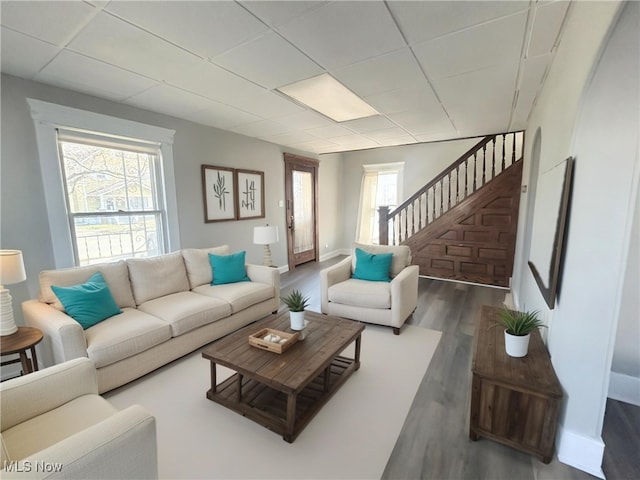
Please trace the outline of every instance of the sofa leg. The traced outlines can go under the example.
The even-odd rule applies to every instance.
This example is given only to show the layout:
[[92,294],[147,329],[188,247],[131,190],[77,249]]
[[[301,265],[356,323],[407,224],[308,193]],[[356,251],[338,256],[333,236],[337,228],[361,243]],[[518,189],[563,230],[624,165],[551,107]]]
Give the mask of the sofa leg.
[[396,327],[392,327],[394,335],[399,335],[400,333],[400,328]]

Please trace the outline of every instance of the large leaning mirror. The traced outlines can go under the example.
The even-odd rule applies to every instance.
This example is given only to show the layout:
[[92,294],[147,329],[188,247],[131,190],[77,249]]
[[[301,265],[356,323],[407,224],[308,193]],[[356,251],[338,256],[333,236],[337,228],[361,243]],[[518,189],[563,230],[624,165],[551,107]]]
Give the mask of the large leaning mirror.
[[571,183],[574,159],[570,157],[542,174],[539,179],[536,194],[530,255],[528,264],[536,282],[549,308],[554,309],[558,288],[565,228],[568,213],[571,190]]

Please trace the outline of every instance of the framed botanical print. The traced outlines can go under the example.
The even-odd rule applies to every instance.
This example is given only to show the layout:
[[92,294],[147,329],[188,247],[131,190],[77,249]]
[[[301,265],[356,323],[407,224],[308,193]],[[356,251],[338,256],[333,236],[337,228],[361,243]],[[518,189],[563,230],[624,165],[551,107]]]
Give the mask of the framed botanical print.
[[233,220],[237,219],[234,169],[230,168],[207,165],[202,165],[201,170],[205,219],[205,223]]
[[236,185],[238,212],[237,219],[265,218],[264,195],[264,172],[247,170],[236,169]]

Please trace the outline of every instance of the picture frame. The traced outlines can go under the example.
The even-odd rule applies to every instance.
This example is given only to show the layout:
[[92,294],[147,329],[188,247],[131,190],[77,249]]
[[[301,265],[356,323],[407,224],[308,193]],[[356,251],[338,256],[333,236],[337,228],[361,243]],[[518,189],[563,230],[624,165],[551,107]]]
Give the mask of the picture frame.
[[264,172],[259,171],[236,169],[236,187],[238,220],[257,218],[265,218],[264,185]]
[[201,169],[204,211],[205,223],[234,220],[237,220],[236,186],[235,175],[235,170],[232,168],[207,165],[202,165]]

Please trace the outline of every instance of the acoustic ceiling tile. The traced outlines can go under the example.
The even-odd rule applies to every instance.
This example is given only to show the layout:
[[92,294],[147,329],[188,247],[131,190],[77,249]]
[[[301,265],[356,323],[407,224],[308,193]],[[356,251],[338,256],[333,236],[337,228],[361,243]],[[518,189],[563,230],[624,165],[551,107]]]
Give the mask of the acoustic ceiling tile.
[[120,67],[155,79],[159,81],[164,81],[170,72],[191,67],[199,63],[201,59],[153,35],[105,13],[101,13],[77,35],[69,45],[69,49]]
[[409,44],[413,45],[492,20],[506,16],[525,10],[529,7],[529,0],[512,0],[507,1],[410,1],[388,2],[389,8]]
[[343,126],[347,127],[348,129],[358,133],[362,133],[389,128],[396,127],[396,124],[391,121],[387,118],[381,115],[373,116],[346,122],[343,122]]
[[309,129],[304,131],[316,137],[321,138],[329,138],[336,137],[353,134],[354,133],[350,130],[337,124],[333,124],[327,126]]
[[286,133],[288,130],[286,126],[272,120],[258,120],[260,121],[245,124],[237,125],[230,128],[234,132],[253,137],[264,137]]
[[279,30],[286,38],[326,69],[334,69],[399,49],[404,47],[405,43],[386,7],[384,2],[346,2],[329,2],[319,8],[312,10],[284,25]]
[[[32,79],[53,57],[58,54],[60,48],[50,44],[4,27],[0,27],[0,43],[1,49],[0,54],[1,72],[19,77]],[[29,52],[29,55],[25,55],[24,52]]]
[[402,89],[389,92],[380,93],[365,97],[365,101],[378,110],[386,114],[392,114],[412,110],[442,110],[438,100],[430,85],[425,84],[424,88],[412,89]]
[[274,32],[269,32],[214,58],[213,62],[251,81],[268,88],[275,88],[324,73],[323,69],[316,64],[285,40]]
[[345,85],[361,97],[383,92],[406,88],[427,88],[427,81],[414,56],[407,47],[397,51],[366,60],[334,71],[333,75]]
[[218,102],[212,101],[208,101],[210,106],[204,109],[186,114],[184,118],[188,120],[222,129],[242,124],[254,122],[260,120],[260,118],[252,114]]
[[[414,47],[415,54],[427,75],[432,80],[456,75],[477,70],[500,63],[517,63],[520,57],[524,40],[527,17],[527,12],[518,14],[490,22],[430,41],[421,44]],[[505,42],[504,37],[514,39],[513,41]]]
[[205,58],[210,58],[238,45],[263,33],[268,29],[265,25],[235,2],[218,1],[118,1],[109,3],[107,10],[145,29]]
[[35,80],[46,83],[72,89],[97,96],[119,101],[142,92],[156,85],[157,82],[119,68],[70,51],[63,51],[40,72],[36,75]]
[[303,130],[326,126],[333,125],[334,122],[320,114],[312,110],[305,110],[284,116],[278,117],[278,122],[287,125],[292,130]]
[[283,0],[271,0],[267,1],[261,0],[256,1],[241,1],[239,3],[252,12],[263,21],[272,26],[277,27],[286,23],[310,10],[320,7],[326,2],[322,1],[315,1],[305,0],[299,1]]
[[512,117],[512,124],[510,130],[519,129],[525,124],[532,107],[538,91],[540,88],[547,68],[551,59],[551,54],[531,57],[523,61],[522,66],[521,79],[521,83],[519,87],[517,102]]
[[83,2],[75,1],[63,1],[59,2],[45,1],[2,1],[0,5],[1,10],[0,23],[15,30],[58,46],[63,46],[68,41],[75,31],[79,29],[97,13],[97,9],[93,6]]
[[563,21],[567,12],[569,5],[569,1],[556,1],[538,6],[534,12],[534,17],[529,44],[527,51],[527,56],[535,56],[550,53],[557,39]]
[[127,99],[123,102],[137,107],[181,118],[185,115],[209,107],[209,101],[201,97],[167,85],[159,85]]

